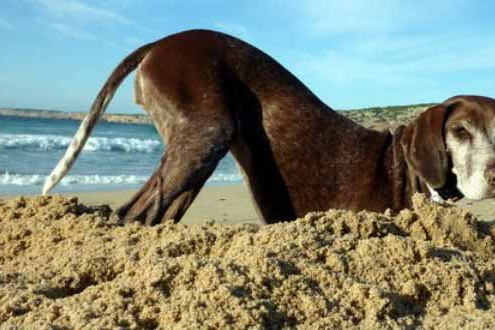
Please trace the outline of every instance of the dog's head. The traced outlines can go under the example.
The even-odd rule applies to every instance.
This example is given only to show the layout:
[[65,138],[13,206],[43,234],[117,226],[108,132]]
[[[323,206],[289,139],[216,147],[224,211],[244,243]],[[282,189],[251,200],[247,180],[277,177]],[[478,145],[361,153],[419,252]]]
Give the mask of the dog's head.
[[495,197],[495,99],[477,96],[457,96],[447,100],[442,104],[429,108],[414,121],[405,128],[401,141],[406,161],[408,165],[429,187],[437,192],[444,198],[457,197],[461,194],[470,199],[482,199]]

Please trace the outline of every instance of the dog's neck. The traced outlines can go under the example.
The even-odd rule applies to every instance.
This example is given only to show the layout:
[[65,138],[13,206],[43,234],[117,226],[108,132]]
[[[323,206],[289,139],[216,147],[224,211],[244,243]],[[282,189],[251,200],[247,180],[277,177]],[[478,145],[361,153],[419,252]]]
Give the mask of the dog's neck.
[[391,209],[395,211],[399,211],[405,208],[412,208],[412,195],[417,192],[426,194],[430,198],[437,196],[431,193],[435,190],[430,190],[427,184],[415,173],[411,169],[407,164],[401,142],[404,126],[401,126],[389,133],[389,144],[387,148],[385,159],[385,167],[388,169],[389,181],[392,185],[390,190],[392,203]]

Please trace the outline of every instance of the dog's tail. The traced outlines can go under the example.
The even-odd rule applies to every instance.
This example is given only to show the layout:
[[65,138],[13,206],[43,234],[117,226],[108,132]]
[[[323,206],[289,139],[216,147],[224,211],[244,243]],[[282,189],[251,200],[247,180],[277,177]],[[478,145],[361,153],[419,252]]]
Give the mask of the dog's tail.
[[129,73],[135,70],[156,42],[145,45],[139,48],[126,57],[113,71],[101,89],[93,103],[89,112],[84,119],[74,137],[65,154],[45,182],[43,187],[42,194],[45,195],[61,180],[70,169],[74,163],[89,137],[92,130],[105,111],[114,94],[119,86]]

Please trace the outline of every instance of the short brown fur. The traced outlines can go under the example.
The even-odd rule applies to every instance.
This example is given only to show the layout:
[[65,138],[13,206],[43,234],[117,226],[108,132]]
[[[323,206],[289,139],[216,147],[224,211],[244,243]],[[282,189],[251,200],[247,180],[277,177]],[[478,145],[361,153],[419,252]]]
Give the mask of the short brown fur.
[[411,205],[411,195],[417,191],[427,192],[425,182],[436,188],[445,184],[449,165],[444,143],[443,126],[448,116],[447,105],[443,104],[428,110],[409,126],[400,129],[393,135],[388,132],[379,132],[362,127],[334,111],[317,98],[305,85],[268,55],[236,38],[212,31],[193,30],[166,37],[150,46],[138,68],[135,85],[136,100],[149,114],[167,146],[159,167],[149,180],[129,202],[115,212],[122,223],[137,221],[152,225],[170,218],[179,221],[223,156],[230,151],[236,160],[243,174],[261,218],[267,223],[294,219],[308,212],[336,208],[355,210],[385,211],[388,207],[396,211]]

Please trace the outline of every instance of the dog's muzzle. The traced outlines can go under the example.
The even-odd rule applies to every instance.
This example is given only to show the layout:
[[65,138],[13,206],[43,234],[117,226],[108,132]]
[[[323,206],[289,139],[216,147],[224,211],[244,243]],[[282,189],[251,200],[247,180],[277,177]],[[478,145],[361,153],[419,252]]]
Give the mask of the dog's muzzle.
[[456,200],[463,198],[465,196],[458,190],[457,185],[457,178],[455,174],[451,172],[450,171],[448,176],[446,184],[442,187],[437,189],[434,189],[440,196],[443,200],[453,199]]

